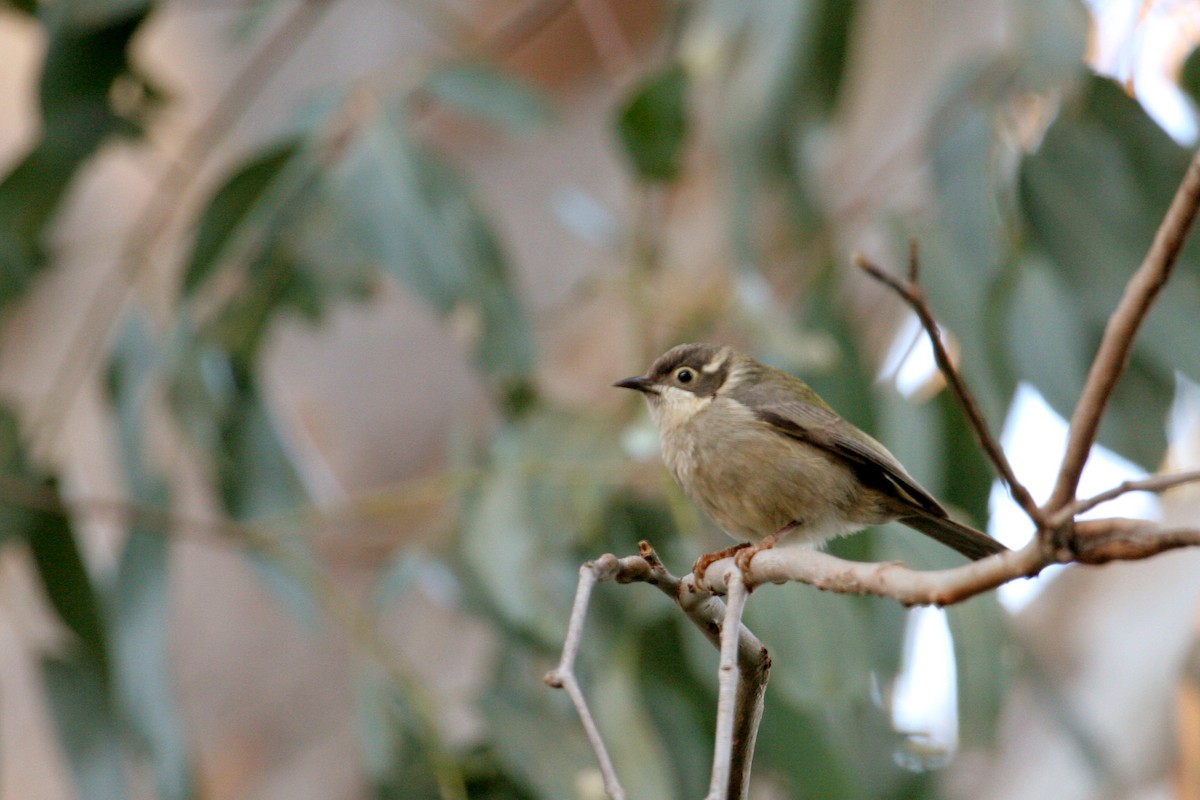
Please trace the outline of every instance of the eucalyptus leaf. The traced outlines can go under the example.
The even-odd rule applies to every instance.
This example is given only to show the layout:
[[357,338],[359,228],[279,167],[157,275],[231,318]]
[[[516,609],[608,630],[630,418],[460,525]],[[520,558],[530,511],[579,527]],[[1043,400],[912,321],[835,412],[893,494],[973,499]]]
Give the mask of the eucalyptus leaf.
[[1179,79],[1180,86],[1187,94],[1194,105],[1200,103],[1200,49],[1194,49],[1185,61],[1181,69]]
[[687,89],[689,76],[681,64],[673,63],[643,79],[621,109],[617,121],[617,131],[626,155],[630,160],[638,177],[646,181],[672,181],[678,176],[683,164],[684,150],[688,133]]
[[135,528],[130,534],[123,552],[113,593],[112,612],[113,644],[119,694],[124,712],[141,748],[150,755],[160,800],[183,800],[192,796],[189,757],[177,701],[169,648],[170,615],[169,548],[166,535]]
[[329,178],[330,199],[340,208],[348,236],[356,240],[359,251],[381,266],[443,316],[453,315],[475,328],[475,362],[508,396],[519,397],[516,388],[528,384],[533,362],[533,343],[530,327],[510,275],[509,267],[498,237],[457,174],[414,140],[402,110],[392,109],[376,115]]
[[605,734],[613,761],[631,797],[660,798],[683,797],[674,789],[666,748],[645,708],[636,674],[636,654],[627,635],[615,649],[606,654],[603,665],[598,668],[589,691],[597,724]]
[[[47,229],[77,170],[111,134],[129,130],[129,123],[114,113],[110,98],[115,82],[131,73],[125,49],[144,19],[144,7],[95,27],[69,24],[57,10],[48,15],[54,22],[47,24],[48,43],[40,79],[41,139],[0,182],[0,309],[21,297],[29,288],[31,280],[43,264],[43,247],[48,238]],[[63,4],[51,4],[58,10]]]
[[995,593],[986,593],[946,609],[954,645],[958,702],[959,738],[963,748],[978,748],[994,742],[998,718],[1005,702],[1013,660],[1007,626],[1007,617]]
[[800,708],[815,710],[865,697],[869,693],[871,661],[867,627],[860,607],[839,595],[819,591],[804,585],[769,586],[755,593],[753,601],[747,604],[745,618],[747,626],[760,637],[772,653],[771,688]]
[[[169,648],[170,575],[168,533],[133,525],[122,551],[110,597],[110,626],[115,667],[117,696],[137,747],[149,755],[161,800],[183,800],[192,796],[188,753],[174,687]],[[167,509],[169,496],[167,484],[145,461],[144,431],[160,355],[143,319],[133,315],[115,348],[109,371],[109,395],[114,406],[125,476],[135,503],[142,508]]]
[[526,680],[512,683],[510,688],[488,694],[481,703],[481,709],[491,731],[494,750],[502,769],[532,790],[531,795],[542,800],[578,797],[581,780],[588,774],[598,774],[595,757],[585,738],[577,716],[566,705],[553,702],[559,698],[550,694],[532,675]]
[[515,77],[489,65],[477,62],[462,62],[434,68],[421,87],[438,100],[458,110],[496,124],[513,133],[529,133],[542,127],[550,120],[551,110],[546,98]]
[[360,674],[355,686],[357,719],[361,744],[365,751],[366,765],[377,800],[403,800],[407,798],[438,798],[444,796],[439,790],[434,763],[415,727],[413,713],[395,686],[381,676],[370,672]]
[[183,279],[183,288],[185,296],[195,291],[219,263],[218,259],[238,229],[252,220],[255,211],[260,208],[273,183],[298,154],[298,144],[293,141],[287,141],[256,154],[253,159],[241,166],[218,190],[209,201],[199,220],[194,245]]
[[[1187,168],[1191,154],[1173,141],[1115,82],[1093,76],[1080,99],[1066,107],[1044,137],[1040,148],[1022,162],[1020,183],[1022,207],[1034,243],[1047,254],[1091,323],[1102,326],[1117,304],[1126,283],[1147,252],[1165,210]],[[1194,235],[1186,243],[1168,291],[1163,293],[1137,344],[1137,349],[1159,362],[1159,370],[1179,369],[1194,377],[1200,375],[1200,349],[1190,346],[1195,304],[1200,301],[1200,243]]]
[[42,676],[52,716],[81,800],[118,800],[129,797],[119,727],[111,706],[106,686],[107,681],[94,660],[84,657],[46,658],[41,663]]
[[607,428],[583,417],[539,411],[497,433],[483,478],[467,504],[461,544],[463,555],[474,582],[488,597],[488,609],[515,626],[555,643],[560,638],[570,592],[576,581],[578,562],[587,556],[579,545],[590,538],[595,527],[601,523],[612,487],[599,469],[599,465],[619,463],[619,451]]
[[109,652],[103,612],[71,527],[63,515],[40,511],[31,515],[31,525],[25,534],[45,593],[58,616],[75,637],[75,644],[81,648],[80,662],[91,664],[97,679],[106,690],[110,684]]
[[686,670],[679,669],[688,657],[680,638],[685,637],[699,641],[705,637],[672,608],[669,616],[639,629],[638,660],[633,669],[640,683],[641,706],[658,729],[658,739],[665,754],[664,762],[671,766],[676,796],[686,798],[703,796],[707,789],[715,717],[716,697],[707,683],[698,681]]

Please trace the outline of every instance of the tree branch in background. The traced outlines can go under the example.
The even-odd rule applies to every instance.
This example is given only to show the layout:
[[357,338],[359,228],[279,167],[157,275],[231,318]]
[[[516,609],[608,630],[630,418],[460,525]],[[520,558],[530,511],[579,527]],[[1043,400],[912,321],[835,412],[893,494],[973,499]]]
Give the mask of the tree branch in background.
[[1053,514],[1074,501],[1079,480],[1096,437],[1102,416],[1115,386],[1125,368],[1135,336],[1163,285],[1168,280],[1200,207],[1200,151],[1193,158],[1156,233],[1147,255],[1126,286],[1123,296],[1109,319],[1070,422],[1067,445],[1053,492],[1045,507],[1046,513]]

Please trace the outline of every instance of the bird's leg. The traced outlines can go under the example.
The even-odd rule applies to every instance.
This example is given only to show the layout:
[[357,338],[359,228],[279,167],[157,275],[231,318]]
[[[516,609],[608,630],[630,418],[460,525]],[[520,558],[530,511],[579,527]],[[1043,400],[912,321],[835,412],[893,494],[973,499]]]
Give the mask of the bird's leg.
[[751,542],[742,542],[735,545],[713,552],[701,555],[694,563],[692,567],[692,572],[697,583],[702,581],[709,566],[718,561],[730,557],[743,550],[752,546]]
[[[752,559],[760,552],[774,548],[782,538],[803,524],[803,520],[794,520],[785,526],[748,547],[742,549],[736,554],[735,563],[744,576],[748,574]],[[746,586],[750,586],[749,581]]]

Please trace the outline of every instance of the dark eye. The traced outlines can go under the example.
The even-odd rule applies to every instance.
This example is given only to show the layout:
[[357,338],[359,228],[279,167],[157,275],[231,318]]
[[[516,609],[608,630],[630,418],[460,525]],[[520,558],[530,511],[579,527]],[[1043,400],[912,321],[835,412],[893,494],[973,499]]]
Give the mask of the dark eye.
[[694,379],[695,375],[693,370],[686,367],[682,367],[677,370],[675,374],[678,382],[682,384],[690,383]]

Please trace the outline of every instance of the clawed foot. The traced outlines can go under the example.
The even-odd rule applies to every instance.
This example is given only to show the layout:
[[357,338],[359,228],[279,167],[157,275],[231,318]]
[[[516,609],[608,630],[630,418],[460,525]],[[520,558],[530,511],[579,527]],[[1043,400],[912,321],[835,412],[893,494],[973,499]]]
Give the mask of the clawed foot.
[[697,583],[703,581],[707,569],[714,563],[752,547],[751,543],[743,542],[736,545],[702,555],[693,563],[692,572]]
[[757,543],[743,549],[735,555],[735,564],[744,576],[748,575],[752,559],[760,552],[774,548],[778,539],[778,534],[766,536]]
[[744,542],[715,552],[702,555],[693,563],[692,572],[697,583],[703,581],[706,571],[713,563],[731,556],[735,556],[735,564],[744,576],[748,574],[752,559],[760,552],[774,548],[781,538],[801,526],[804,521],[796,520],[772,534],[766,536],[755,544]]

